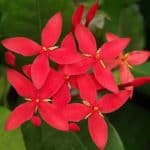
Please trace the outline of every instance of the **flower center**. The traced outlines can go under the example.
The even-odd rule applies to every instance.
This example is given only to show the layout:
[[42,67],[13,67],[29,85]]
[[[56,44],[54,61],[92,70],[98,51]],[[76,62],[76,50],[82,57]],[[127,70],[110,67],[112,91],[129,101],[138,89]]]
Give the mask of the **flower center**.
[[38,99],[34,100],[37,102],[35,103],[39,103],[40,100]]
[[97,106],[91,106],[91,105],[88,101],[84,100],[82,101],[84,105],[85,105],[91,109],[90,113],[87,114],[85,118],[86,120],[88,118],[95,113],[98,113],[100,116],[104,118],[103,114],[101,113],[99,107]]
[[130,69],[131,68],[133,67],[129,64],[127,58],[128,60],[128,53],[124,54],[126,55],[121,55],[119,58],[120,63],[123,64],[127,65]]
[[65,78],[67,80],[71,77],[68,75],[66,75]]
[[93,110],[96,111],[98,111],[100,109],[96,106],[94,106]]
[[100,53],[101,49],[98,49],[96,53],[96,56],[95,57],[100,63],[103,68],[107,68],[106,67],[103,60],[102,59],[100,55]]

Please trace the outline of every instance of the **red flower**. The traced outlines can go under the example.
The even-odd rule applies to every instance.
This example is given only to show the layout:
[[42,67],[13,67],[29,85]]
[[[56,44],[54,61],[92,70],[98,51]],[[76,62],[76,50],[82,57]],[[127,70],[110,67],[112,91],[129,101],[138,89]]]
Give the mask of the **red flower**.
[[33,119],[34,115],[38,111],[40,115],[47,123],[53,127],[64,131],[69,130],[69,127],[68,122],[65,117],[61,114],[53,104],[49,103],[50,99],[49,98],[56,93],[56,91],[60,88],[62,77],[62,76],[52,70],[50,72],[47,81],[42,88],[37,90],[34,86],[31,81],[21,74],[14,70],[10,69],[8,69],[7,73],[8,79],[10,83],[16,90],[19,95],[25,98],[28,102],[22,104],[15,108],[8,119],[6,125],[6,130],[10,130],[14,129],[18,127],[25,122],[32,119],[32,120],[36,125],[40,122],[34,119],[34,121]]
[[93,4],[87,13],[86,18],[86,19],[85,23],[81,23],[83,22],[82,21],[84,10],[84,6],[82,5],[79,6],[76,10],[72,16],[72,25],[73,31],[77,26],[78,24],[82,24],[86,26],[90,25],[89,24],[95,16],[96,13],[99,7],[99,5],[97,2]]
[[84,59],[81,59],[83,60],[72,65],[67,65],[65,69],[65,72],[69,74],[78,74],[85,73],[88,69],[92,67],[95,77],[100,84],[105,88],[113,92],[118,92],[118,88],[115,82],[113,75],[109,69],[107,68],[106,64],[111,61],[115,60],[116,57],[119,56],[119,55],[127,45],[129,42],[129,38],[121,38],[114,40],[113,41],[104,43],[101,47],[102,48],[97,49],[96,42],[94,37],[92,33],[85,27],[81,25],[78,25],[75,31],[75,33],[79,46],[79,48],[82,52],[84,56]]
[[108,132],[107,125],[104,119],[103,113],[105,114],[113,112],[120,108],[128,99],[130,95],[130,91],[124,90],[121,91],[117,94],[105,94],[104,96],[97,100],[96,89],[96,88],[90,76],[88,75],[83,75],[85,76],[80,76],[80,78],[78,78],[78,82],[80,91],[80,95],[83,100],[83,106],[80,104],[70,104],[67,109],[68,113],[69,119],[73,121],[79,121],[83,119],[84,118],[88,119],[88,126],[91,137],[94,142],[100,149],[104,149],[105,145],[106,145],[108,136]]
[[[118,67],[119,69],[119,71],[121,83],[125,83],[132,82],[134,79],[134,77],[130,71],[130,69],[131,69],[135,66],[139,65],[147,61],[150,56],[150,52],[142,50],[135,50],[129,53],[123,54],[122,52],[120,55],[111,65],[114,69],[114,67]],[[119,37],[111,33],[107,33],[106,36],[106,37],[108,41],[112,41],[118,39],[119,39]],[[131,87],[128,87],[128,89],[133,90],[133,89],[132,85]]]
[[[4,47],[16,53],[20,54],[24,56],[29,56],[38,55],[34,61],[31,68],[31,74],[32,78],[35,78],[33,82],[38,89],[42,87],[48,75],[49,71],[47,67],[48,65],[48,57],[59,64],[70,64],[75,62],[81,59],[81,56],[76,52],[70,51],[70,49],[63,48],[63,44],[60,49],[59,47],[55,45],[61,33],[62,25],[62,18],[61,13],[56,13],[48,22],[44,28],[43,29],[41,35],[41,45],[38,44],[30,39],[23,37],[18,37],[10,38],[6,39],[1,42]],[[73,36],[71,33],[66,36],[65,41],[69,46],[70,38],[72,41]],[[40,80],[38,79],[41,73],[41,66],[43,66],[42,68],[42,72],[43,76]]]

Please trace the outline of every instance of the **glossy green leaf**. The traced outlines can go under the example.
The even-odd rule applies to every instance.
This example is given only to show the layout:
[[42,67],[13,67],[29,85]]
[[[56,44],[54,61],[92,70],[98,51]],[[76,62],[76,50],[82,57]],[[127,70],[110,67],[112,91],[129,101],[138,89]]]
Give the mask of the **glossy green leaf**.
[[[109,118],[114,125],[117,130],[122,138],[125,148],[125,149],[130,150],[148,150],[150,145],[150,129],[149,131],[150,123],[150,118],[149,120],[150,113],[149,111],[142,108],[138,106],[131,104],[127,104],[127,105],[123,107],[118,111],[114,113],[111,114]],[[136,99],[135,100],[136,102]],[[141,100],[142,102],[142,99]]]
[[[109,130],[108,142],[105,149],[108,150],[124,150],[124,147],[120,137],[118,133],[114,127],[108,122],[107,122]],[[81,125],[81,132],[78,133],[80,138],[81,138],[81,141],[85,144],[83,145],[87,145],[87,150],[97,150],[96,146],[95,145],[92,141],[90,136],[88,132],[87,124],[86,122],[82,122]]]
[[[68,0],[54,0],[56,1],[50,0],[46,0],[42,1],[38,0],[15,0],[11,1],[7,0],[3,0],[0,4],[0,33],[0,38],[3,39],[9,37],[20,36],[24,36],[32,39],[39,42],[40,44],[41,36],[41,31],[44,26],[47,22],[56,12],[61,11],[63,16],[63,30],[62,34],[61,39],[63,38],[65,34],[69,32],[71,28],[71,17],[73,10],[74,4],[73,6],[72,1]],[[31,63],[33,58],[29,59],[30,58],[17,57],[17,61],[18,65],[22,65],[24,64]],[[1,55],[5,55],[1,52],[0,53]]]
[[126,38],[126,36],[131,38],[131,40],[130,44],[128,48],[128,51],[142,49],[144,48],[145,42],[144,25],[144,21],[139,9],[138,5],[132,5],[126,8],[123,8],[121,12],[120,13],[119,23],[118,30],[120,35],[124,37],[125,36]]
[[140,1],[142,0],[122,0],[122,4],[127,4],[127,5],[135,3]]
[[[149,66],[150,68],[150,62],[149,62],[142,64],[143,65],[133,67],[133,69],[131,70],[135,77],[137,77],[150,76],[150,71]],[[142,94],[150,95],[150,91],[149,93],[150,89],[150,83],[148,83],[144,85],[143,86],[138,88],[138,91],[144,93]]]
[[16,129],[16,130],[10,132],[9,130],[9,132],[4,130],[4,128],[5,122],[10,113],[11,112],[7,109],[3,107],[0,107],[0,115],[1,113],[0,122],[0,138],[1,136],[0,143],[0,150],[26,150],[23,139],[22,133],[20,129]]
[[[26,146],[28,150],[34,150],[32,149],[41,150],[41,148],[42,148],[46,150],[52,149],[55,150],[61,149],[62,150],[77,150],[75,149],[84,150],[97,150],[96,146],[95,145],[92,141],[89,135],[86,122],[82,122],[81,125],[81,131],[77,133],[68,132],[61,132],[51,128],[47,124],[43,123],[41,127],[38,128],[31,125],[31,123],[28,123],[23,126],[22,129],[24,136]],[[124,148],[120,138],[117,132],[114,128],[110,123],[108,123],[109,129],[109,138],[108,143],[106,147],[106,150],[124,150]],[[41,142],[36,142],[39,141]]]
[[10,88],[10,86],[7,80],[6,73],[6,68],[5,70],[4,66],[0,66],[0,74],[1,72],[0,77],[0,86],[1,84],[0,93],[0,104],[7,105],[7,100],[6,102],[8,92]]

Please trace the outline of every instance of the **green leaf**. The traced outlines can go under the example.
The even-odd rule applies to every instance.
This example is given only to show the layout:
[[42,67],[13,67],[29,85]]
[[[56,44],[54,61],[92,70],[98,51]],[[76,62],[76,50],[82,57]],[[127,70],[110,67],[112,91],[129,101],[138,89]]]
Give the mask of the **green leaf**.
[[110,19],[106,22],[105,26],[105,30],[108,32],[112,32],[118,34],[118,28],[120,13],[122,8],[121,5],[121,0],[117,0],[113,1],[113,4],[112,1],[108,0],[104,0],[106,1],[103,1],[101,8],[101,10],[103,10],[107,15],[108,13],[108,15]]
[[146,76],[150,76],[150,70],[148,69],[150,65],[150,62],[147,62],[143,64],[138,66],[134,66],[131,70],[135,77]]
[[145,45],[145,41],[144,26],[144,20],[140,12],[138,5],[135,4],[123,9],[122,10],[120,13],[121,14],[119,20],[119,27],[118,25],[119,34],[124,37],[125,36],[126,38],[126,36],[131,38],[131,40],[130,44],[128,48],[128,51],[134,50],[134,49],[138,50],[139,49],[143,49],[144,45]]
[[[149,148],[150,136],[150,132],[149,128],[150,126],[150,122],[149,115],[150,117],[150,112],[138,106],[132,104],[128,104],[124,107],[123,107],[118,111],[114,113],[111,114],[109,118],[119,133],[122,138],[125,148],[125,149],[130,150],[148,150]],[[142,99],[141,100],[142,102]]]
[[24,139],[24,142],[27,150],[42,150],[42,138],[41,127],[36,127],[31,124],[31,122],[27,122],[29,123],[26,123],[21,127]]
[[130,43],[127,51],[130,51],[136,49],[136,50],[140,49],[144,49],[143,48],[145,44],[144,24],[144,20],[139,9],[139,6],[135,4],[129,5],[122,5],[122,1],[118,0],[112,3],[111,1],[107,0],[102,3],[102,9],[108,15],[110,19],[108,19],[105,23],[105,32],[111,32],[116,34],[122,37],[129,37],[131,38],[131,42]]
[[[61,11],[63,16],[63,30],[61,40],[64,35],[64,34],[69,32],[71,28],[71,17],[73,10],[74,5],[72,5],[72,1],[68,0],[46,0],[42,1],[38,0],[15,0],[11,1],[7,0],[2,0],[0,3],[0,31],[0,38],[3,39],[9,37],[20,36],[24,36],[32,39],[39,42],[40,44],[41,36],[41,31],[44,26],[47,22],[57,11]],[[19,65],[23,65],[27,62],[32,62],[25,59],[27,59],[28,58],[18,57],[17,58],[17,62]]]
[[47,0],[41,2],[40,0],[16,0],[12,1],[6,0],[2,3],[1,8],[3,8],[1,13],[0,32],[4,37],[11,36],[26,36],[33,39],[40,41],[40,35],[42,27],[43,27],[50,17],[56,13],[57,11],[61,11],[63,13],[64,19],[64,27],[65,25],[64,32],[70,31],[69,30],[70,23],[67,23],[70,21],[72,9],[72,4],[73,3],[68,0],[57,0],[53,1]]
[[124,147],[121,139],[118,133],[114,127],[110,124],[109,125],[109,138],[106,148],[106,150],[124,150]]
[[9,131],[9,132],[4,130],[4,126],[7,118],[9,116],[10,112],[9,110],[3,107],[0,107],[0,115],[1,113],[0,122],[0,138],[1,136],[0,143],[0,150],[26,150],[24,143],[22,134],[20,129],[17,129],[13,131]]
[[[143,64],[142,65],[133,67],[131,70],[134,76],[137,77],[150,76],[150,69],[149,71],[150,62],[147,62]],[[138,91],[141,92],[146,95],[150,95],[150,91],[149,93],[150,89],[149,91],[150,87],[150,84],[148,83],[144,85],[143,86],[138,88]]]
[[132,4],[140,1],[142,0],[122,0],[122,4],[129,4],[127,5]]
[[[28,150],[32,150],[34,149],[39,150],[43,149],[48,150],[50,149],[55,150],[61,149],[62,150],[77,150],[75,149],[84,150],[97,150],[96,146],[95,145],[92,141],[89,135],[86,122],[82,122],[81,125],[81,130],[79,133],[65,132],[61,132],[51,128],[47,124],[43,123],[41,127],[38,128],[31,125],[31,123],[26,123],[22,128],[23,133],[25,141],[26,146]],[[117,132],[114,128],[110,123],[108,123],[109,131],[109,138],[108,143],[106,147],[106,150],[124,150],[123,145],[119,136]],[[36,142],[39,141],[41,142]]]
[[[124,147],[119,135],[118,134],[114,127],[108,122],[107,122],[109,130],[108,132],[109,132],[108,138],[108,142],[105,149],[108,150],[124,150]],[[87,146],[87,150],[97,150],[97,149],[94,143],[93,143],[91,138],[88,132],[87,122],[86,124],[86,122],[82,122],[81,125],[81,132],[78,133],[80,138],[81,138],[81,140],[84,144],[85,145]]]
[[10,88],[10,85],[7,80],[6,73],[6,69],[4,68],[5,67],[0,65],[0,74],[1,72],[0,77],[0,86],[1,84],[0,93],[0,104],[6,105],[7,107],[7,95]]

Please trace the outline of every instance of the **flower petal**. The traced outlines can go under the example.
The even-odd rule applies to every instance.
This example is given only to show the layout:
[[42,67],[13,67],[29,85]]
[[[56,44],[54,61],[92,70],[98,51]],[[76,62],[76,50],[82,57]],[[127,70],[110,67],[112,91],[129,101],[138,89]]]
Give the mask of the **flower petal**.
[[25,75],[30,78],[31,78],[31,64],[26,65],[22,66],[22,70]]
[[27,121],[31,119],[33,115],[35,110],[35,105],[36,107],[35,103],[29,102],[22,104],[17,107],[13,110],[6,123],[5,128],[7,130],[12,130],[19,127],[22,124]]
[[70,76],[69,81],[70,86],[71,84],[71,88],[79,89],[78,88],[77,78],[79,77],[75,76]]
[[134,51],[130,53],[129,54],[127,60],[130,65],[133,66],[139,65],[147,61],[150,56],[150,52],[146,51],[141,51],[143,50],[139,51]]
[[42,40],[42,45],[46,47],[50,47],[54,46],[60,36],[62,28],[62,17],[60,12],[56,13],[54,16],[53,15],[43,29],[42,32],[41,39],[42,37],[41,42]]
[[104,87],[100,85],[98,81],[96,79],[94,75],[95,74],[90,74],[91,78],[93,81],[95,85],[97,90],[104,90]]
[[112,33],[108,32],[107,31],[106,36],[107,41],[112,41],[116,39],[120,38],[120,37]]
[[32,124],[33,125],[37,127],[41,126],[41,118],[38,116],[32,116],[31,122]]
[[69,126],[69,130],[73,132],[77,132],[80,131],[80,127],[75,123],[70,123]]
[[16,65],[16,58],[14,54],[12,52],[8,51],[6,52],[5,53],[5,60],[7,64],[12,66],[15,67]]
[[88,107],[82,104],[78,103],[71,103],[73,104],[68,104],[64,112],[66,115],[66,117],[69,121],[78,122],[85,118],[86,116],[87,114],[88,116],[89,111],[90,111]]
[[78,25],[75,30],[75,34],[79,45],[79,49],[84,53],[86,54],[95,55],[96,53],[97,48],[95,38],[91,32],[86,27],[82,25]]
[[118,93],[116,94],[106,94],[101,98],[98,100],[98,105],[102,113],[109,113],[113,112],[117,110],[126,103],[129,98],[131,94],[131,91],[127,90],[123,90]]
[[97,96],[96,86],[95,85],[92,79],[91,80],[91,76],[87,74],[79,76],[77,80],[78,80],[78,84],[79,88],[80,96],[84,101],[87,101],[91,104],[95,103]]
[[45,83],[41,89],[39,89],[39,96],[41,99],[48,98],[49,98],[56,93],[63,84],[65,81],[64,75],[62,73],[58,72],[54,71],[56,70],[51,69],[49,73],[48,77]]
[[55,62],[59,64],[72,64],[77,62],[83,59],[82,55],[77,52],[74,52],[69,49],[65,48],[59,48],[55,50],[49,52],[49,58]]
[[67,84],[67,82],[65,82],[62,86],[56,93],[53,97],[53,104],[54,104],[59,107],[63,107],[64,105],[68,104],[71,99],[70,90]]
[[58,111],[54,105],[49,103],[43,102],[39,104],[39,112],[41,116],[48,124],[54,128],[59,129],[57,130],[67,131],[69,130],[69,126],[68,122],[65,118],[60,111]]
[[8,38],[1,41],[2,45],[9,50],[22,55],[25,56],[31,56],[35,55],[39,53],[41,49],[41,46],[39,45],[35,42],[30,39],[22,37],[16,37],[12,38]]
[[119,92],[118,91],[118,88],[112,73],[109,69],[105,68],[103,68],[100,64],[96,63],[94,66],[94,74],[96,79],[99,83],[100,84],[105,88],[115,93]]
[[70,33],[66,35],[61,44],[61,48],[66,48],[73,52],[77,52],[77,50],[75,40],[73,35],[70,31]]
[[73,31],[75,29],[77,25],[81,23],[83,15],[84,10],[84,6],[82,5],[81,5],[78,7],[77,8],[73,14],[72,17],[72,21]]
[[126,48],[130,41],[130,39],[128,38],[121,38],[108,42],[104,43],[101,48],[100,51],[101,57],[103,61],[107,61],[106,62],[114,59],[121,54],[122,51]]
[[64,70],[66,74],[71,75],[77,75],[85,73],[92,67],[93,63],[93,59],[91,58],[84,58],[80,61],[75,63],[76,64],[65,65]]
[[8,69],[7,72],[7,76],[10,83],[16,90],[19,95],[23,97],[30,98],[34,98],[36,94],[36,90],[30,80],[28,79],[24,76],[18,72],[12,69]]
[[150,77],[138,77],[140,78],[136,78],[132,81],[134,82],[132,83],[134,87],[137,87],[142,86],[142,85],[150,82]]
[[86,26],[90,25],[89,24],[95,16],[96,13],[99,7],[99,5],[97,1],[96,4],[95,2],[89,10],[86,17]]
[[100,150],[103,150],[107,142],[108,136],[108,129],[107,125],[105,121],[101,116],[96,113],[95,114],[90,117],[89,116],[88,122],[88,126],[90,135],[93,141],[97,146]]
[[50,70],[48,57],[46,55],[42,54],[38,56],[37,56],[34,61],[32,65],[31,66],[31,75],[34,86],[38,89],[40,89],[42,87],[46,80],[48,76]]
[[120,65],[119,69],[120,79],[121,83],[124,83],[131,82],[135,79],[134,78],[128,67],[125,65]]

